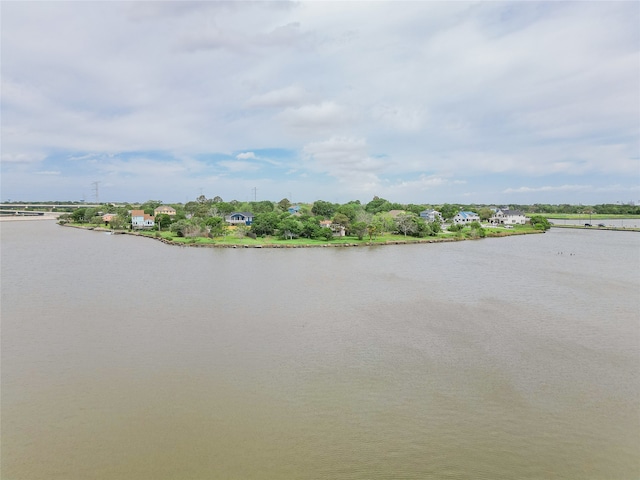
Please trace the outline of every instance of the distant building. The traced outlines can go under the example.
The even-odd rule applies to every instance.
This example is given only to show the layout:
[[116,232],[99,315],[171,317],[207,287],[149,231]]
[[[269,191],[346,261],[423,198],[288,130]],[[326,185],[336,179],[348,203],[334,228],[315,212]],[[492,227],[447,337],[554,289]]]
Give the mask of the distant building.
[[523,212],[516,210],[511,210],[507,208],[503,208],[501,209],[497,209],[492,217],[489,219],[490,223],[498,225],[508,225],[525,224],[527,219]]
[[175,216],[176,214],[176,210],[172,207],[167,205],[163,205],[154,209],[154,215],[163,214],[164,214],[171,216]]
[[300,206],[296,205],[295,205],[288,207],[288,212],[293,215],[296,214],[298,214],[300,210]]
[[155,223],[155,217],[144,213],[144,210],[131,210],[131,224],[134,229],[139,229],[150,228],[154,227]]
[[420,213],[420,217],[424,219],[427,222],[431,223],[436,222],[436,221],[441,223],[443,222],[443,218],[440,212],[430,209],[428,209],[421,212]]
[[461,211],[453,217],[453,224],[462,224],[471,223],[475,221],[480,222],[480,217],[475,212],[465,211]]
[[330,228],[333,233],[334,236],[340,237],[344,237],[346,234],[346,230],[344,226],[340,224],[334,223],[330,220],[323,220],[321,221],[320,222],[320,227],[326,228]]
[[243,225],[250,226],[253,220],[253,214],[249,212],[234,212],[224,218],[226,222],[232,225]]
[[113,213],[109,213],[102,215],[102,220],[106,223],[107,223],[111,222],[113,218],[117,216],[117,214]]

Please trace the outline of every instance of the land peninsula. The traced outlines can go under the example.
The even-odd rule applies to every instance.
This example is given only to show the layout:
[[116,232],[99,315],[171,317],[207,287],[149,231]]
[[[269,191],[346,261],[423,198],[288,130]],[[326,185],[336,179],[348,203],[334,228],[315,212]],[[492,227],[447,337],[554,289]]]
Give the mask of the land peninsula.
[[[398,204],[376,196],[366,205],[357,200],[342,205],[321,200],[310,203],[293,203],[285,198],[280,201],[226,202],[219,197],[208,199],[202,195],[195,200],[182,204],[167,204],[153,199],[141,204],[113,203],[89,205],[79,202],[45,202],[41,204],[17,203],[2,206],[2,215],[17,218],[19,214],[34,214],[59,217],[59,224],[114,234],[127,234],[152,238],[168,244],[210,247],[271,247],[275,248],[377,245],[444,242],[545,232],[551,226],[579,228],[621,229],[601,223],[601,219],[625,218],[640,219],[640,207],[633,204],[608,204],[591,206],[559,205],[512,205],[508,206],[447,204]],[[635,226],[624,223],[623,230],[638,231]],[[575,223],[566,226],[567,219]]]
[[486,206],[397,204],[377,197],[365,205],[357,201],[340,204],[319,200],[312,203],[292,203],[286,198],[278,202],[225,202],[219,197],[211,199],[201,196],[191,203],[166,205],[159,201],[150,201],[137,205],[111,205],[80,208],[60,216],[59,224],[114,234],[127,234],[152,238],[167,244],[184,246],[246,248],[342,247],[445,242],[536,233],[542,233],[551,226],[543,216],[528,216],[521,210],[507,206]]

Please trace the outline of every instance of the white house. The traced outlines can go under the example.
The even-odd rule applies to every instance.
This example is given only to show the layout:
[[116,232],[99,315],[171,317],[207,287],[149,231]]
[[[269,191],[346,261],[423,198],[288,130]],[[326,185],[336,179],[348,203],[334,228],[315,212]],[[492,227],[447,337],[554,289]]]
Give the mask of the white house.
[[465,211],[461,211],[453,217],[453,224],[462,224],[471,223],[475,221],[480,222],[480,217],[474,212]]
[[437,221],[441,223],[443,222],[443,218],[440,212],[430,209],[428,209],[421,212],[420,213],[420,217],[424,219],[427,222],[432,223]]
[[131,223],[133,228],[150,228],[154,227],[155,223],[155,217],[147,214],[145,214],[143,210],[131,210]]
[[523,212],[515,210],[510,210],[506,208],[496,210],[494,214],[490,219],[490,223],[500,225],[509,225],[526,224],[526,218]]

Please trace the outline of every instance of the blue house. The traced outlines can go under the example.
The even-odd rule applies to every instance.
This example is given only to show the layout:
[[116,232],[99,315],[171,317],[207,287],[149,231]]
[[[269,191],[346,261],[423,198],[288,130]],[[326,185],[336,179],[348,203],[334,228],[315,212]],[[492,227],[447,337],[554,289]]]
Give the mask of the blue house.
[[244,225],[251,226],[253,219],[253,214],[249,212],[234,212],[224,218],[226,222],[232,225]]
[[300,208],[298,205],[293,205],[288,208],[288,212],[293,215],[299,212]]

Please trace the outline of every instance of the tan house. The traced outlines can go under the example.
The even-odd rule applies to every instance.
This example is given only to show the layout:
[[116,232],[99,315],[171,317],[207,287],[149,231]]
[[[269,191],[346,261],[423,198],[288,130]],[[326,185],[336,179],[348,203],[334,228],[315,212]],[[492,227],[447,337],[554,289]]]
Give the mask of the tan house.
[[172,207],[167,205],[163,205],[154,209],[154,215],[163,214],[164,214],[171,216],[175,216],[176,214],[176,210]]

